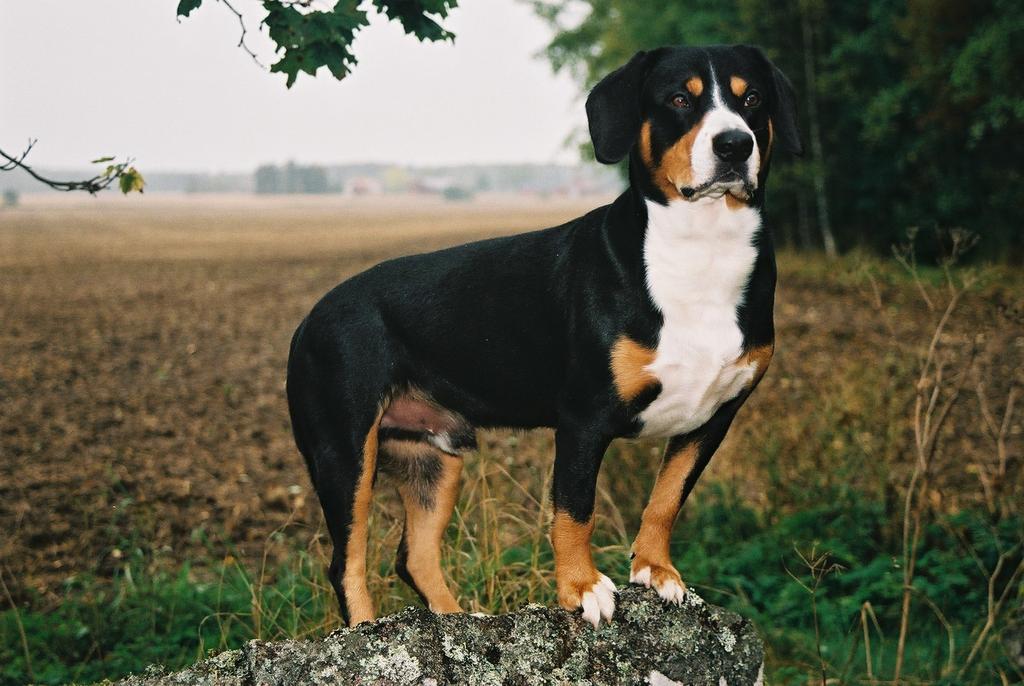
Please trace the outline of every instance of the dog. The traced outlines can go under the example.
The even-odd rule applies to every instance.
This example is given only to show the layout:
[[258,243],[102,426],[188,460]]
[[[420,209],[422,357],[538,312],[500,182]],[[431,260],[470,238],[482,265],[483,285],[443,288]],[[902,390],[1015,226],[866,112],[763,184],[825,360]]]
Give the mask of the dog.
[[757,47],[737,46],[664,47],[639,53],[592,88],[585,105],[596,160],[611,165],[628,157],[629,186],[616,200],[562,226],[389,260],[346,280],[324,296],[294,332],[288,361],[287,394],[295,441],[308,466],[334,545],[329,577],[350,626],[376,617],[366,580],[367,520],[377,471],[395,477],[406,514],[395,570],[435,613],[462,611],[442,575],[439,546],[458,497],[462,453],[475,449],[477,427],[555,428],[551,533],[559,604],[596,626],[613,618],[616,585],[596,569],[591,552],[596,482],[603,455],[614,437],[667,437],[663,461],[632,548],[630,582],[654,588],[666,602],[680,603],[687,589],[669,554],[670,533],[678,513],[744,402],[765,373],[774,351],[773,312],[776,270],[771,234],[761,223],[765,184],[773,146],[800,155],[793,87]]

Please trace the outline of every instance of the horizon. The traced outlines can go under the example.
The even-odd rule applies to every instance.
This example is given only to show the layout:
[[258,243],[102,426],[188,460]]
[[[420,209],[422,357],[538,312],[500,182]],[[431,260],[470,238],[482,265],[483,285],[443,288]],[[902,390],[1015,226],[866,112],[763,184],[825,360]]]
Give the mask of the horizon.
[[[145,191],[156,193],[346,194],[361,192],[389,194],[408,192],[433,193],[451,192],[475,194],[484,192],[525,193],[552,193],[607,192],[621,186],[621,178],[616,169],[590,161],[556,162],[433,164],[414,164],[383,162],[301,163],[293,160],[285,163],[261,164],[246,170],[219,172],[192,170],[140,170],[146,182]],[[22,169],[15,169],[0,175],[0,192],[12,192],[18,195],[54,194],[59,191],[37,181]],[[53,178],[85,178],[96,172],[83,167],[62,169],[37,167],[37,171]]]
[[[527,166],[540,167],[614,169],[614,165],[606,166],[591,160],[579,159],[575,161],[485,161],[424,163],[384,161],[380,160],[360,160],[335,162],[323,161],[309,161],[298,159],[288,159],[281,161],[271,161],[259,163],[248,169],[242,168],[205,170],[181,168],[157,168],[139,169],[143,176],[163,174],[202,175],[211,176],[252,174],[261,167],[268,166],[284,167],[289,164],[306,167],[322,167],[328,169],[336,168],[370,166],[393,167],[412,169],[424,169],[468,167],[518,167]],[[80,174],[95,169],[86,164],[74,166],[30,165],[37,171],[44,171],[51,174],[58,173]],[[8,173],[28,175],[22,170],[15,169]],[[133,162],[138,165],[138,159]]]

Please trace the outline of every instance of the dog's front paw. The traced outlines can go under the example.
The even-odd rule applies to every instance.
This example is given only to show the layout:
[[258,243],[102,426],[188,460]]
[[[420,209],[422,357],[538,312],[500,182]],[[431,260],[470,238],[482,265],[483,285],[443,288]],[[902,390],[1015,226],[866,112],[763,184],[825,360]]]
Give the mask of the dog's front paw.
[[653,587],[664,601],[678,605],[682,603],[685,597],[687,588],[678,571],[670,565],[660,565],[637,558],[632,563],[630,578],[630,583],[642,585],[648,588]]
[[559,602],[561,606],[569,610],[582,609],[582,617],[597,629],[602,619],[609,623],[614,613],[615,603],[614,595],[617,589],[614,584],[607,576],[598,573],[596,582],[568,583],[559,587]]

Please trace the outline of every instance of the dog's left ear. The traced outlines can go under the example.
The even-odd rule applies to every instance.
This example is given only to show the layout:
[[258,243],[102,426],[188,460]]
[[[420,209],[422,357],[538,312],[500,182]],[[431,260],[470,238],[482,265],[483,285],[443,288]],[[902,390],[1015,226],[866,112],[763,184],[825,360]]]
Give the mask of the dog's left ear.
[[586,104],[589,128],[596,158],[600,163],[611,164],[621,161],[628,154],[638,136],[641,124],[641,94],[643,84],[654,61],[655,52],[640,51],[633,56],[629,62],[605,77],[590,92]]
[[749,46],[738,46],[750,51],[761,61],[771,75],[774,93],[771,99],[770,117],[781,145],[786,151],[796,155],[802,155],[803,149],[799,132],[797,118],[796,97],[795,92],[790,82],[783,72],[773,64],[760,48]]

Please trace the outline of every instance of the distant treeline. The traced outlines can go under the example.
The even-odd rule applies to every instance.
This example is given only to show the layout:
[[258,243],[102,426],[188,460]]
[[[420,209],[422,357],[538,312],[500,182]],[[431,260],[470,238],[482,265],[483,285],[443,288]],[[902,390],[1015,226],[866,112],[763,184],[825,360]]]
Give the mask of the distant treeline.
[[290,162],[284,165],[262,165],[254,173],[254,191],[261,194],[300,193],[343,193],[356,195],[403,192],[442,193],[449,197],[465,198],[479,191],[577,194],[609,192],[621,186],[621,181],[610,171],[591,164],[579,165],[516,164],[460,165],[433,167],[418,167],[372,163],[344,165],[301,165]]
[[[595,164],[474,164],[430,167],[418,167],[379,163],[363,163],[332,165],[306,165],[289,162],[281,165],[265,164],[250,173],[161,172],[143,169],[149,192],[207,193],[310,194],[343,193],[353,195],[412,192],[441,194],[452,199],[466,198],[481,192],[520,193],[574,195],[612,193],[622,186],[622,181],[614,171]],[[21,193],[56,192],[40,184],[19,169],[4,174],[0,182],[0,190]],[[89,174],[82,170],[44,170],[54,178],[83,178]]]
[[326,169],[321,166],[302,166],[291,162],[282,167],[271,165],[264,165],[259,167],[254,174],[255,192],[262,194],[301,193],[310,194],[331,193]]
[[863,244],[885,252],[914,226],[923,230],[965,228],[981,235],[980,250],[988,256],[1011,260],[1024,258],[1024,91],[1019,87],[1024,55],[1024,4],[1018,0],[867,0],[859,3],[822,0],[671,0],[655,3],[626,0],[585,0],[591,9],[581,22],[577,0],[540,0],[533,6],[558,29],[546,52],[555,69],[567,68],[586,88],[630,58],[635,51],[664,45],[759,44],[790,78],[799,94],[806,152],[798,161],[780,155],[774,160],[768,212],[780,240],[797,246],[820,247],[832,236],[841,249]]

